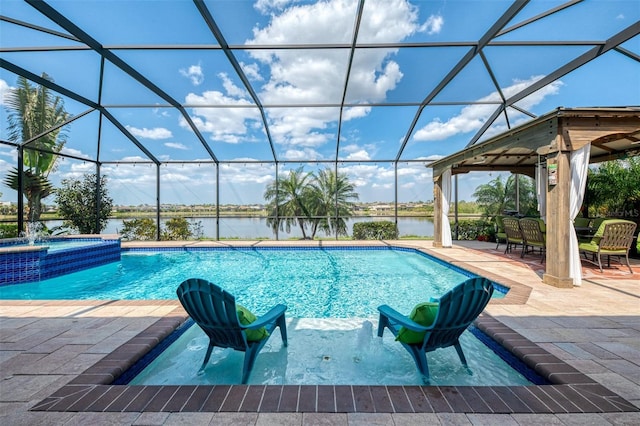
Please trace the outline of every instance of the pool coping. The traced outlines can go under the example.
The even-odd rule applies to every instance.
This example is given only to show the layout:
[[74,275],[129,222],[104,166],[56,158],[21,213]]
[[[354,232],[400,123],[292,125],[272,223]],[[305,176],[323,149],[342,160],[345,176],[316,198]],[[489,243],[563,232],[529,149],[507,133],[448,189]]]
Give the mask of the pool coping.
[[[182,412],[331,413],[526,413],[535,414],[636,412],[640,409],[487,314],[482,314],[474,324],[553,384],[522,386],[430,386],[304,385],[113,385],[113,381],[185,321],[189,318],[177,301],[167,300],[165,304],[176,307],[172,311],[106,356],[47,397],[34,405],[29,411],[74,412]],[[145,301],[112,301],[110,304],[145,305]]]
[[[553,384],[524,386],[419,386],[315,385],[185,385],[147,386],[113,385],[114,380],[184,322],[189,317],[176,300],[156,301],[119,301],[102,301],[112,305],[143,306],[148,304],[174,306],[173,310],[44,399],[34,405],[29,411],[70,412],[228,412],[277,413],[477,413],[485,414],[522,413],[538,414],[639,412],[639,408],[487,314],[482,314],[475,322],[476,326]],[[508,305],[524,305],[531,294],[531,287],[421,247],[414,247],[405,241],[401,244],[377,242],[381,245],[410,247],[511,288],[504,298],[492,299],[491,304]],[[201,246],[198,242],[174,246]],[[245,245],[254,247],[263,245],[259,242]],[[64,303],[85,303],[80,301],[60,301]],[[289,245],[283,242],[274,246],[285,247]],[[308,246],[323,246],[317,242]]]

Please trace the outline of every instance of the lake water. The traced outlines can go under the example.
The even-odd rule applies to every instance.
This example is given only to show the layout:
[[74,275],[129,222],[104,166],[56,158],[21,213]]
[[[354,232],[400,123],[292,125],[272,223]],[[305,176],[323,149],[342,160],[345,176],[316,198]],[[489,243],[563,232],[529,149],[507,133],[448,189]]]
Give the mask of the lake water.
[[[259,238],[276,239],[276,235],[266,223],[266,218],[258,217],[243,218],[231,217],[220,217],[219,222],[219,238],[255,239]],[[433,237],[434,233],[433,218],[398,217],[399,236]],[[216,238],[216,218],[204,218],[187,219],[191,223],[201,223],[204,238]],[[351,237],[354,223],[387,220],[393,221],[393,218],[368,217],[351,218],[347,223],[348,233]],[[122,219],[113,219],[108,222],[107,228],[101,232],[104,234],[119,234],[122,229]],[[301,238],[302,234],[299,227],[292,227],[290,233],[279,232],[278,239],[284,240],[292,238]],[[62,221],[46,221],[49,228],[61,225]],[[319,232],[316,236],[327,237],[325,233]],[[167,219],[161,219],[162,224]]]

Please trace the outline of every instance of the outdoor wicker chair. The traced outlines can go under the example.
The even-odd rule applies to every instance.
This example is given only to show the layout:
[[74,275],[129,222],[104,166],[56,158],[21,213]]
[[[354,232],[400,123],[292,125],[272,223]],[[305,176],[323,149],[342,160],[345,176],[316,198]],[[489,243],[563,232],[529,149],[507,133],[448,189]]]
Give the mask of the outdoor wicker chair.
[[[634,234],[637,224],[631,221],[616,219],[612,219],[603,221],[590,242],[579,243],[579,249],[585,256],[585,260],[599,266],[601,272],[603,272],[601,257],[607,255],[607,266],[610,267],[610,260],[611,256],[615,256],[620,260],[623,256],[630,271],[633,275],[633,271],[630,265],[628,256],[630,248],[634,238]],[[591,260],[587,257],[591,254]]]
[[545,261],[546,245],[546,235],[541,226],[541,219],[533,218],[523,218],[519,220],[519,224],[523,240],[523,250],[521,256],[522,258],[526,254],[529,247],[534,251],[537,247],[542,255],[541,263]]
[[503,221],[505,232],[507,236],[507,246],[505,250],[505,254],[509,252],[513,246],[523,245],[524,241],[521,230],[519,224],[519,219],[512,217],[504,217]]

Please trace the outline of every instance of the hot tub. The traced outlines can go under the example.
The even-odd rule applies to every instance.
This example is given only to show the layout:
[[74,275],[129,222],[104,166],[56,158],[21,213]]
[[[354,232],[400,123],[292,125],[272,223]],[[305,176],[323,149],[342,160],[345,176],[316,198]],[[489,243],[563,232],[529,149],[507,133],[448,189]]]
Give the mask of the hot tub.
[[85,238],[63,237],[61,238],[53,238],[43,241],[37,241],[32,245],[16,239],[0,242],[0,285],[5,285],[38,281],[93,267],[120,260],[121,245],[118,237],[91,237]]

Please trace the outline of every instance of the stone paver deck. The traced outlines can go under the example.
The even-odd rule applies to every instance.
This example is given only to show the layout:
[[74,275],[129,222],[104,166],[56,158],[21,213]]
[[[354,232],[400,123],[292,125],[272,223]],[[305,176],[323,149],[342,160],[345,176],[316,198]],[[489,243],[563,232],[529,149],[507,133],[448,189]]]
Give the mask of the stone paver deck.
[[[9,425],[32,424],[182,424],[324,425],[490,424],[640,424],[640,265],[634,261],[634,276],[586,272],[582,287],[561,290],[541,283],[539,267],[493,253],[494,244],[464,243],[445,249],[432,249],[430,241],[404,241],[387,243],[419,248],[513,288],[508,297],[491,303],[477,324],[552,381],[553,385],[520,387],[356,386],[112,386],[111,380],[184,320],[185,314],[175,301],[0,301],[0,423]],[[217,245],[335,245],[341,242],[234,242]]]

